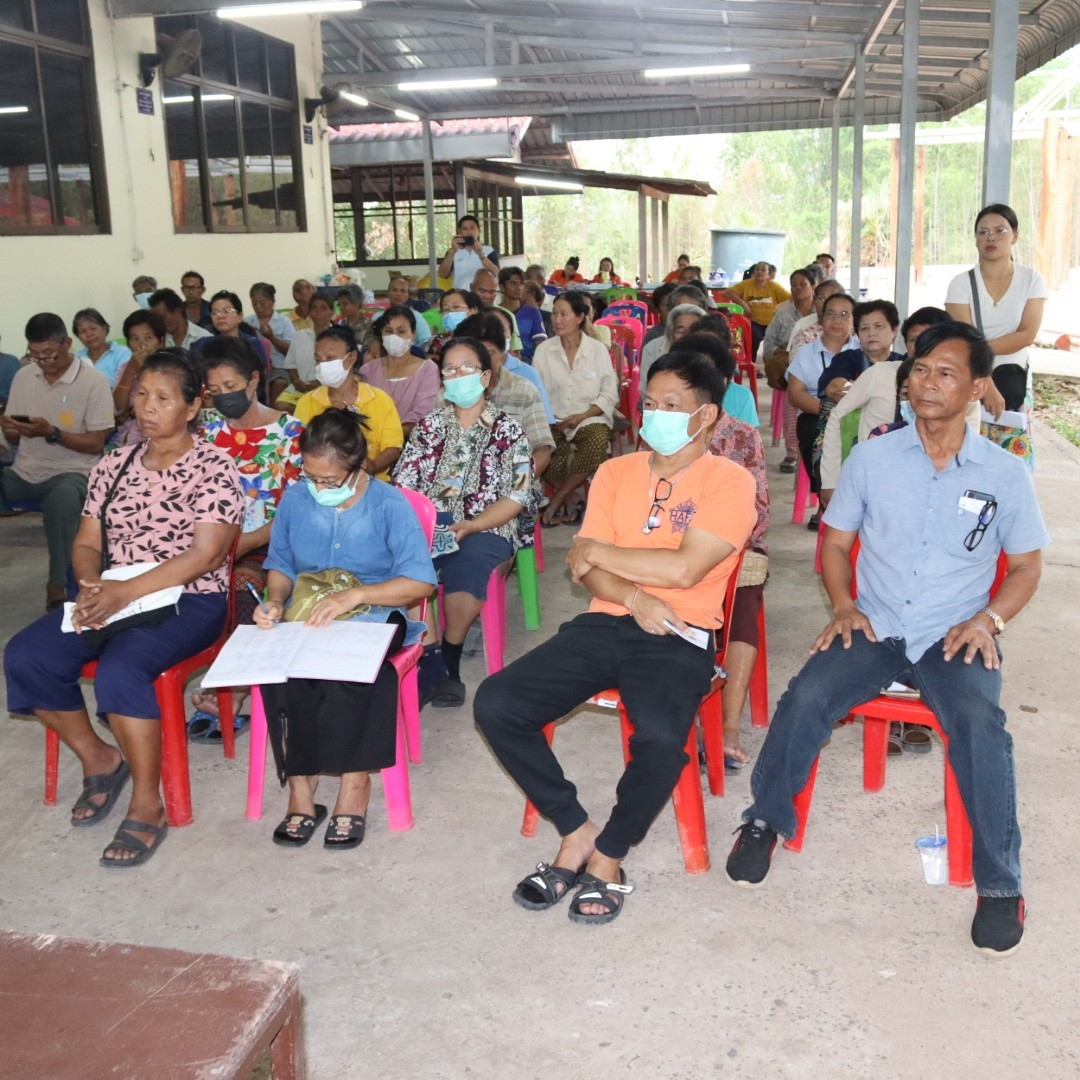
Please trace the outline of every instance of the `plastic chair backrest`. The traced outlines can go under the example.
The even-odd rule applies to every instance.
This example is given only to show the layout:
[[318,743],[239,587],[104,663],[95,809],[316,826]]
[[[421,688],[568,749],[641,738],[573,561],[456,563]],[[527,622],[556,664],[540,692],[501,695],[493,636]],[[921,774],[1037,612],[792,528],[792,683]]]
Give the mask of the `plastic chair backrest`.
[[418,314],[422,317],[434,333],[442,332],[442,314],[440,308],[434,307]]
[[[632,337],[632,348],[635,354],[640,354],[644,337],[644,328],[639,320],[631,316],[606,313],[601,319],[597,320],[597,324],[612,327],[618,326],[629,332]],[[613,340],[615,335],[612,330]]]
[[609,303],[624,299],[637,300],[637,291],[631,287],[623,286],[615,286],[599,294]]
[[[437,512],[433,503],[423,494],[410,489],[400,487],[396,489],[405,497],[418,517],[430,549],[433,542]],[[426,597],[419,606],[419,621],[423,621],[426,617],[428,600]]]
[[636,300],[624,300],[610,305],[605,309],[605,315],[622,315],[631,317],[639,321],[644,329],[646,324],[648,309],[646,304]]
[[626,367],[632,366],[636,358],[636,344],[637,340],[631,327],[614,321],[606,324],[611,334],[613,344],[621,347]]
[[426,302],[437,307],[440,303],[441,299],[444,294],[444,290],[440,288],[423,287],[417,289],[417,298],[422,301]]
[[727,582],[723,607],[723,626],[720,633],[720,639],[717,650],[717,655],[722,657],[726,654],[729,638],[731,621],[742,564],[747,549],[745,547],[739,554],[738,561]]
[[[995,575],[989,591],[990,598],[993,599],[997,594],[1008,572],[1008,558],[1005,552],[1001,549],[997,561]],[[850,591],[853,600],[857,600],[857,587],[856,564],[861,545],[861,540],[857,536],[850,553],[851,568],[852,572]]]

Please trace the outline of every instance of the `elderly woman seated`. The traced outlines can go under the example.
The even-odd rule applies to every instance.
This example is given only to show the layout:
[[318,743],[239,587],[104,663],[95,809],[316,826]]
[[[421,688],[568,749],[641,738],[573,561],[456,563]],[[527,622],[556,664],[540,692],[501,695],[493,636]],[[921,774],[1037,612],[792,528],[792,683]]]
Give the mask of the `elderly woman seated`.
[[[338,619],[397,623],[391,649],[420,640],[424,624],[407,620],[407,609],[429,596],[435,582],[429,547],[418,518],[399,491],[371,476],[363,467],[369,453],[359,416],[333,409],[316,417],[301,435],[302,481],[285,492],[278,509],[265,566],[268,576],[265,609],[255,611],[256,624],[267,629],[282,620],[302,619],[310,627],[321,628]],[[371,773],[394,765],[398,682],[392,663],[384,661],[374,683],[290,678],[284,684],[262,687],[269,734],[279,778],[290,787],[287,814],[272,836],[275,844],[298,847],[308,842],[327,813],[327,807],[314,801],[321,774],[339,774],[341,782],[323,845],[333,848],[356,847],[364,837]]]
[[670,307],[665,320],[665,332],[663,336],[655,338],[643,347],[640,364],[640,384],[643,388],[647,384],[649,367],[661,356],[672,351],[683,336],[690,332],[690,328],[708,314],[704,307],[689,303],[680,303]]
[[438,707],[457,707],[465,702],[465,688],[460,676],[460,660],[466,633],[481,611],[491,571],[510,558],[521,543],[516,519],[531,503],[532,470],[530,444],[519,422],[491,406],[485,395],[493,377],[492,359],[483,343],[471,338],[456,338],[442,350],[443,395],[449,404],[432,412],[414,428],[394,474],[397,485],[423,493],[437,506],[439,531],[435,563],[443,588],[445,625],[440,661],[435,643],[429,644],[421,672],[421,699]]
[[[56,608],[14,636],[4,652],[8,708],[15,713],[32,712],[76,754],[83,768],[83,790],[72,809],[71,826],[86,827],[105,821],[130,777],[133,791],[125,818],[99,861],[104,868],[131,868],[149,860],[169,830],[159,789],[161,756],[160,711],[152,682],[166,669],[208,648],[221,635],[227,612],[228,555],[243,516],[243,498],[238,475],[228,455],[197,437],[192,428],[201,405],[201,379],[184,349],[165,349],[148,358],[140,370],[134,412],[146,441],[108,455],[92,470],[81,523],[72,550],[72,565],[79,589],[70,617],[75,633],[62,632],[63,610]],[[78,680],[84,664],[99,661],[94,685],[98,714],[106,718],[118,747],[102,740],[91,725]],[[183,590],[176,604],[109,623],[121,610],[156,591],[178,586]],[[104,572],[110,569],[134,572],[123,580]]]
[[413,326],[427,325],[422,318],[417,320],[411,309],[406,307],[391,307],[375,323],[376,340],[371,349],[361,355],[362,365],[357,376],[364,382],[384,392],[394,401],[406,439],[416,423],[433,409],[440,386],[437,365],[426,358],[420,348],[413,346]]

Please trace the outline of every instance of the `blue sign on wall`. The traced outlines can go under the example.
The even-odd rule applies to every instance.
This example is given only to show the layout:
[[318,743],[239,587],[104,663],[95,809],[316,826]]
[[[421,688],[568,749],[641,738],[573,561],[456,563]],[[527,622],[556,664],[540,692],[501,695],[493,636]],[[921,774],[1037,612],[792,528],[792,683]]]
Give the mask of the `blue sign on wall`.
[[155,112],[153,94],[151,90],[147,88],[135,88],[137,107],[138,114],[153,116]]

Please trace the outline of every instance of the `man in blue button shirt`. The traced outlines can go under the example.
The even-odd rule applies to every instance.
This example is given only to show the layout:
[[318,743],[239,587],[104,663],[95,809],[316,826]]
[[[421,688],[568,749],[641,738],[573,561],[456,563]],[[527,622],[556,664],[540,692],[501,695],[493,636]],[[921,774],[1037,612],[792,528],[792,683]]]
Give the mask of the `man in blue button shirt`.
[[[994,359],[982,335],[969,325],[952,322],[927,329],[918,339],[908,393],[917,417],[915,424],[856,446],[845,466],[823,521],[828,527],[822,550],[823,581],[833,606],[833,619],[813,644],[812,655],[779,702],[752,777],[753,801],[727,863],[727,876],[736,885],[753,888],[763,883],[778,836],[789,838],[797,831],[792,799],[804,787],[815,759],[836,721],[901,676],[918,690],[949,738],[949,757],[973,831],[973,874],[979,898],[971,933],[977,950],[1003,956],[1018,948],[1024,930],[1012,747],[1000,706],[1001,660],[996,638],[1035,593],[1041,570],[1041,549],[1049,541],[1025,463],[972,431],[964,421],[968,404],[984,396]],[[989,599],[999,554],[1004,549],[1009,571],[996,597]],[[851,600],[851,552],[857,537],[861,544],[857,567],[858,600]]]

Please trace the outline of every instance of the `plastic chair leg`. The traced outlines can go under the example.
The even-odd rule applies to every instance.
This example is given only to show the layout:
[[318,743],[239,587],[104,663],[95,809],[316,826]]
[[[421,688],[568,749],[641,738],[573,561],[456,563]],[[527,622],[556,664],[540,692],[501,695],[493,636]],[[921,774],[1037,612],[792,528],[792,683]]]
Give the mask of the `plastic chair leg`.
[[795,835],[791,840],[784,841],[785,849],[799,853],[802,849],[810,807],[820,759],[820,754],[814,761],[804,787],[794,798],[793,803],[796,815],[797,827]]
[[481,622],[487,672],[489,676],[503,669],[504,661],[506,636],[505,629],[505,576],[501,573],[501,568],[497,567],[489,579],[487,590],[487,597],[481,609]]
[[948,745],[946,740],[945,751],[945,791],[946,823],[948,843],[949,884],[958,887],[969,887],[973,885],[972,859],[972,828],[959,789],[954,772],[948,760]]
[[59,751],[60,741],[58,733],[50,728],[45,728],[45,781],[44,804],[50,806],[55,806],[57,801]]
[[884,788],[890,724],[889,720],[863,716],[864,729],[863,734],[863,782],[864,790],[868,792],[877,792]]
[[721,796],[725,795],[724,778],[723,726],[722,687],[709,693],[702,700],[699,711],[707,768],[707,775],[710,793],[714,796]]
[[222,738],[223,753],[225,757],[231,759],[235,759],[235,733],[233,703],[233,696],[231,688],[219,688],[216,693],[220,719],[219,726]]
[[162,758],[161,777],[166,814],[171,827],[188,826],[193,820],[188,759],[187,736],[183,700],[183,684],[176,674],[176,669],[170,669],[156,679],[154,685],[161,715]]
[[810,490],[810,479],[800,456],[797,474],[792,519],[792,523],[800,525],[804,522],[805,511]]
[[517,552],[515,559],[519,591],[521,597],[526,630],[539,630],[541,625],[536,558],[534,549],[523,548]]
[[418,669],[414,665],[399,681],[399,709],[404,727],[409,758],[412,763],[420,763],[422,759],[422,741],[420,719],[420,710],[418,690]]
[[389,828],[393,831],[405,831],[414,827],[408,771],[408,757],[404,724],[399,711],[396,733],[396,761],[394,766],[381,772]]
[[772,431],[772,444],[775,448],[781,442],[783,430],[783,407],[787,392],[773,388],[771,406],[771,414],[770,418]]
[[[539,815],[539,811],[531,801],[527,799],[520,831],[521,835],[530,838],[535,836]],[[542,729],[549,746],[552,744],[555,727],[554,723],[550,723]]]
[[758,634],[759,642],[758,651],[750,681],[749,692],[752,726],[757,727],[767,727],[769,723],[768,684],[768,670],[766,620],[764,602],[758,610]]
[[258,686],[252,686],[251,691],[251,716],[249,736],[249,754],[247,788],[247,801],[245,815],[248,820],[259,820],[262,814],[267,742],[267,725],[261,691]]
[[534,528],[534,544],[533,549],[535,553],[535,563],[537,573],[544,573],[544,560],[542,536],[543,530],[538,519]]

